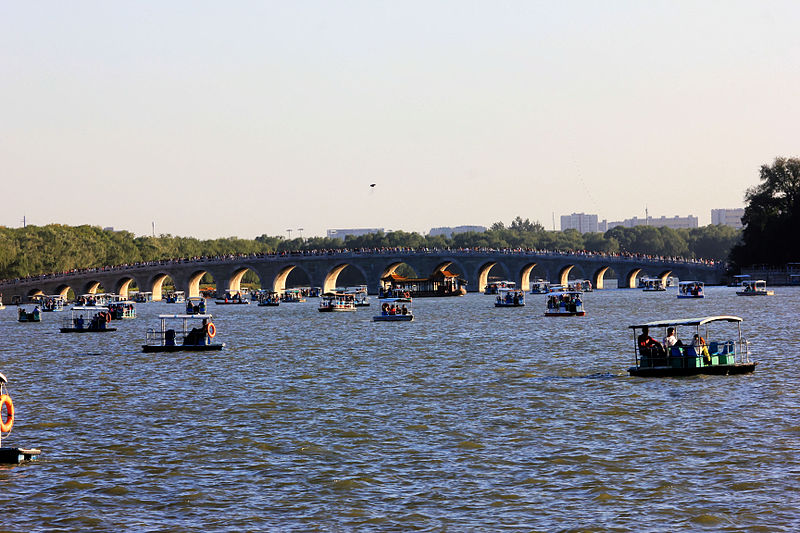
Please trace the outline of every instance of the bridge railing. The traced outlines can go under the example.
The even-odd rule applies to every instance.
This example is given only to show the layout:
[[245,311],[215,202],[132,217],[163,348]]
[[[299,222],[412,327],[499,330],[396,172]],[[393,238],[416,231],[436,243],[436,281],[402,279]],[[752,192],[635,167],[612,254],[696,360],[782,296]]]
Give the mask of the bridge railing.
[[282,261],[289,257],[316,257],[321,256],[356,257],[366,255],[460,255],[467,256],[503,254],[529,257],[560,258],[571,256],[586,259],[595,259],[634,262],[648,262],[665,264],[696,265],[714,268],[720,268],[724,264],[712,260],[624,253],[522,249],[513,248],[503,249],[480,248],[474,249],[433,249],[382,248],[378,249],[352,249],[318,250],[248,254],[231,254],[220,256],[203,256],[188,258],[169,259],[111,266],[95,267],[9,279],[0,280],[0,284],[13,285],[53,279],[59,279],[82,276],[95,273],[99,274],[132,270],[138,270],[149,267],[182,264],[224,264],[231,261],[254,260]]

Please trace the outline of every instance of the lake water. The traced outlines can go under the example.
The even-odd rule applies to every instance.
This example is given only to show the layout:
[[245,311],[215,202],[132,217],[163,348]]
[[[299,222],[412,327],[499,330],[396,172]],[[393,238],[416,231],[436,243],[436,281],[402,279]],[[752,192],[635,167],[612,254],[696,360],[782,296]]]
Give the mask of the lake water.
[[[43,449],[39,463],[0,468],[3,506],[2,530],[339,531],[360,530],[539,531],[796,531],[800,526],[800,333],[800,288],[777,287],[775,297],[743,298],[727,287],[708,287],[705,300],[678,300],[674,289],[662,294],[610,289],[584,295],[588,317],[543,318],[545,295],[529,295],[527,308],[495,309],[490,296],[416,300],[414,323],[372,323],[377,303],[353,313],[317,313],[317,300],[274,307],[208,305],[226,349],[212,353],[143,354],[141,348],[147,328],[157,326],[156,314],[181,311],[180,304],[138,304],[138,319],[113,323],[120,331],[95,335],[59,334],[58,323],[67,313],[45,313],[41,324],[17,324],[15,306],[1,311],[0,371],[8,377],[17,423],[3,445]],[[633,322],[731,313],[744,318],[743,331],[759,364],[753,375],[665,379],[631,378],[625,370],[633,363],[633,338],[627,326]]]

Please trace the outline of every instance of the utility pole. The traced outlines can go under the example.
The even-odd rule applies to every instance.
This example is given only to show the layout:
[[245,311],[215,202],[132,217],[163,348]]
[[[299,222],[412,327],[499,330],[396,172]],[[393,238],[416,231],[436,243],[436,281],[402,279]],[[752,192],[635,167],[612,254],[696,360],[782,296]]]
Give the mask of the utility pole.
[[23,228],[26,228],[26,217],[24,214],[23,219]]
[[302,240],[302,232],[304,228],[298,228],[299,235],[301,240]]
[[152,223],[152,234],[153,238],[155,238],[155,234],[154,221]]
[[292,229],[287,229],[286,232],[287,230],[289,240],[291,240],[291,235]]
[[553,211],[552,214],[552,219],[553,231],[556,231],[555,222],[555,215]]

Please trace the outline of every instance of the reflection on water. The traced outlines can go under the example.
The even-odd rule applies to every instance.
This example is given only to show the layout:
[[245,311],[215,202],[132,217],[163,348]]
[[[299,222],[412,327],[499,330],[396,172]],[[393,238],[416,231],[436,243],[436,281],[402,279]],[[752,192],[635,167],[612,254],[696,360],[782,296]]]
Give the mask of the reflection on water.
[[[100,335],[58,334],[58,314],[45,314],[41,324],[18,324],[14,306],[0,312],[6,335],[0,346],[0,370],[9,378],[16,409],[16,426],[4,445],[42,447],[41,463],[0,469],[5,499],[26,502],[5,508],[2,530],[71,529],[265,530],[269,529],[586,530],[792,530],[800,521],[796,495],[800,489],[800,436],[797,315],[800,288],[778,288],[776,297],[737,299],[732,288],[708,287],[706,300],[678,300],[673,291],[606,290],[585,295],[586,318],[543,318],[545,295],[529,295],[527,308],[494,309],[493,297],[471,294],[462,298],[417,300],[413,323],[371,323],[374,308],[339,314],[318,314],[315,300],[272,308],[249,306],[209,306],[227,349],[212,353],[142,354],[141,345],[158,312],[179,312],[179,305],[155,303],[138,306],[138,319],[119,323],[119,332]],[[634,341],[626,326],[634,321],[731,313],[744,317],[744,334],[751,340],[758,370],[750,376],[647,379],[627,377]]]

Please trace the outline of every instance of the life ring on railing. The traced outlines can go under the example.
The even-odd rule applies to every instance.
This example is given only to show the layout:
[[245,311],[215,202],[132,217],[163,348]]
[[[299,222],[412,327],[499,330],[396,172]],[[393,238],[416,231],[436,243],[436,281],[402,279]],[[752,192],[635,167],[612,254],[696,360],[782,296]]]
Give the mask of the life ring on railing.
[[11,431],[14,421],[14,410],[13,403],[10,396],[3,394],[0,398],[0,411],[2,410],[2,406],[5,405],[7,412],[7,419],[4,423],[2,420],[2,416],[0,416],[0,432],[6,433]]
[[206,332],[209,338],[214,338],[216,334],[216,329],[214,324],[209,322],[206,326]]

